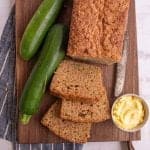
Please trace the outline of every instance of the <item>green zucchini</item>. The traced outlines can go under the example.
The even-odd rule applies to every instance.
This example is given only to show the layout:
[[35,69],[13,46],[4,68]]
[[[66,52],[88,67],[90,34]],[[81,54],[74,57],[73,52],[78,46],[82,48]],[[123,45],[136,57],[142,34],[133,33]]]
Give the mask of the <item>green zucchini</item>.
[[54,72],[58,66],[59,64],[65,56],[65,53],[64,48],[65,50],[67,43],[66,45],[67,40],[66,37],[68,37],[67,30],[66,26],[59,24],[55,24],[50,30],[47,36],[40,55],[38,60],[31,73],[27,81],[22,94],[20,104],[20,111],[21,115],[20,116],[20,120],[23,124],[27,124],[32,116],[34,114],[38,112],[42,97],[44,94],[46,87],[47,84],[50,80]]
[[20,49],[20,53],[21,57],[25,60],[29,60],[30,59],[35,55],[39,48],[48,30],[54,22],[56,19],[62,6],[64,0],[43,0],[43,1],[36,12],[35,13],[33,17],[29,23],[23,35],[21,42]]

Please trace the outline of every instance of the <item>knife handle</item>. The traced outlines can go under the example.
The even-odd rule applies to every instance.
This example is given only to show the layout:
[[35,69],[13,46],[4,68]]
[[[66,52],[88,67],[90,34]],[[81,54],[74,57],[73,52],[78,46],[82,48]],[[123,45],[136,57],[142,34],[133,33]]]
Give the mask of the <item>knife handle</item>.
[[128,150],[135,150],[135,149],[133,145],[132,141],[127,141],[127,144]]

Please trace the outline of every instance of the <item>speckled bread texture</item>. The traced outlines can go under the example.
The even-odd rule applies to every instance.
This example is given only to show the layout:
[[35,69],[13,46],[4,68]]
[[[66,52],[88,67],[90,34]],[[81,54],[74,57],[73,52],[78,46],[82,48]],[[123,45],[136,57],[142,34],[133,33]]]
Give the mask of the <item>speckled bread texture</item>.
[[54,103],[45,115],[42,120],[41,123],[45,126],[50,130],[60,137],[71,142],[79,143],[83,143],[87,142],[87,141],[90,136],[91,123],[77,123],[70,121],[64,120],[59,117],[60,113],[60,102],[55,102],[57,103]]
[[69,101],[64,99],[62,100],[61,111],[61,118],[68,120],[70,120],[76,122],[102,122],[108,119],[110,119],[110,110],[109,103],[107,97],[106,92],[107,91],[103,90],[101,96],[101,98],[96,103],[92,104],[87,104],[82,102],[76,101]]
[[70,60],[64,60],[60,65],[55,73],[51,83],[50,90],[52,94],[59,97],[63,99],[70,100],[81,101],[89,103],[93,103],[101,99],[101,89],[103,88],[102,79],[101,70],[99,67],[92,65],[78,62]]
[[73,9],[71,23],[69,40],[68,49],[67,55],[77,59],[79,59],[97,62],[97,63],[110,64],[115,63],[120,61],[122,55],[122,51],[124,35],[126,28],[128,13],[129,8],[130,0],[74,0],[73,5]]

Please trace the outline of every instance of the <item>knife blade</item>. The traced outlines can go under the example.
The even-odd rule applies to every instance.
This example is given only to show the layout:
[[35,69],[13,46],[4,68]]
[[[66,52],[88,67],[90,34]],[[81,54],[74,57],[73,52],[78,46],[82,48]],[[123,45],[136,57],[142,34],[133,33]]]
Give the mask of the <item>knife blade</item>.
[[117,97],[122,93],[124,85],[125,80],[126,70],[127,58],[129,46],[129,38],[128,31],[126,31],[124,39],[123,54],[121,61],[117,64],[116,78],[115,89],[114,93],[115,97]]

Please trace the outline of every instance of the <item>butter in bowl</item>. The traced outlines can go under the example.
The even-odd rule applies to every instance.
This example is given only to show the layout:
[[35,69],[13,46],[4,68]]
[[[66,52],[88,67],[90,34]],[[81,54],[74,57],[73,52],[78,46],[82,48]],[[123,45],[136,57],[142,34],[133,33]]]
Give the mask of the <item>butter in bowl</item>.
[[116,99],[112,107],[111,113],[112,117],[112,119],[115,125],[120,129],[127,132],[134,132],[139,130],[144,126],[148,119],[149,115],[149,109],[147,104],[144,99],[138,96],[139,95],[131,94],[126,94]]

